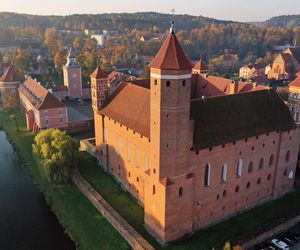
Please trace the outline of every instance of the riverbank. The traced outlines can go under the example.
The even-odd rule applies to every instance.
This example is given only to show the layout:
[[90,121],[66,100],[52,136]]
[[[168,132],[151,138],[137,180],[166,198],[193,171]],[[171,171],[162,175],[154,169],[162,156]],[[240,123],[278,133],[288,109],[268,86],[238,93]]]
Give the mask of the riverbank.
[[115,229],[110,224],[96,209],[82,193],[73,185],[54,185],[49,183],[43,179],[39,171],[38,165],[35,161],[32,155],[32,145],[34,137],[32,133],[26,131],[24,120],[19,117],[20,131],[16,133],[14,122],[9,119],[8,113],[1,111],[0,114],[0,125],[5,131],[11,143],[15,149],[22,164],[25,166],[39,191],[43,193],[46,201],[49,204],[59,220],[60,224],[65,228],[65,231],[75,243],[78,249],[130,249],[129,245]]

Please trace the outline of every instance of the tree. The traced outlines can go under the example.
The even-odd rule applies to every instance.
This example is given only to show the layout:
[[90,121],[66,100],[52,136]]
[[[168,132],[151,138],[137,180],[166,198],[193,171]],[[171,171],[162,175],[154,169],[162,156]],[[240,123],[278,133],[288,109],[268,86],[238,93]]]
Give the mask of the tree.
[[231,245],[229,241],[227,241],[224,246],[223,249],[224,250],[231,250]]
[[9,110],[10,114],[10,119],[15,121],[16,131],[19,131],[18,116],[18,110],[19,108],[17,95],[15,93],[11,92],[4,100],[4,107]]
[[76,165],[76,156],[79,150],[79,145],[77,140],[68,135],[64,132],[57,129],[50,129],[42,131],[35,137],[33,147],[33,154],[41,161],[42,172],[47,180],[53,182],[65,182],[69,180],[70,176],[71,169]]

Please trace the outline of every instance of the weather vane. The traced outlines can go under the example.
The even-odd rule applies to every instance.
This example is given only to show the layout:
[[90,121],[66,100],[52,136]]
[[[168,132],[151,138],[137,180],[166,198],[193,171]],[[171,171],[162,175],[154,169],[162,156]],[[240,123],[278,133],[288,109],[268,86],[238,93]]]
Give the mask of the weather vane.
[[174,33],[175,32],[174,23],[175,23],[174,19],[175,9],[174,8],[171,10],[172,14],[172,19],[171,24],[170,33]]

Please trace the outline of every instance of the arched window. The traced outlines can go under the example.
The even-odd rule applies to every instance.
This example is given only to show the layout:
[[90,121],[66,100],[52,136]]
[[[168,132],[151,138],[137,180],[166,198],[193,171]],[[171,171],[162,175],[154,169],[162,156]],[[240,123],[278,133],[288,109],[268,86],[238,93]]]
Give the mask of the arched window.
[[239,192],[239,186],[236,186],[235,191],[236,193]]
[[211,169],[210,163],[208,163],[205,168],[204,181],[204,186],[208,186],[210,185],[210,181]]
[[269,166],[271,167],[273,165],[274,161],[274,155],[272,154],[269,159]]
[[253,162],[251,161],[248,166],[248,173],[252,173],[253,171]]
[[184,86],[186,86],[186,81],[184,79],[182,82],[183,87]]
[[179,197],[182,197],[183,195],[183,188],[181,186],[179,189]]
[[222,181],[225,182],[227,181],[227,173],[228,169],[227,164],[224,164],[222,167]]
[[263,169],[264,161],[262,157],[259,162],[259,169]]
[[170,87],[170,81],[167,81],[166,84],[167,87]]
[[227,195],[227,193],[225,189],[223,192],[223,197],[226,197]]
[[237,177],[241,177],[242,175],[242,167],[243,163],[242,159],[239,159],[238,163],[237,164]]
[[155,185],[153,185],[153,187],[152,192],[154,196],[156,192],[156,190]]
[[286,162],[288,162],[290,158],[290,151],[287,151],[285,159]]
[[248,188],[250,188],[251,184],[249,181],[246,186]]
[[267,178],[267,180],[270,180],[271,178],[271,174],[269,174]]
[[288,179],[293,179],[294,175],[293,171],[292,170],[289,172]]
[[257,184],[261,184],[261,178],[258,178],[257,183]]

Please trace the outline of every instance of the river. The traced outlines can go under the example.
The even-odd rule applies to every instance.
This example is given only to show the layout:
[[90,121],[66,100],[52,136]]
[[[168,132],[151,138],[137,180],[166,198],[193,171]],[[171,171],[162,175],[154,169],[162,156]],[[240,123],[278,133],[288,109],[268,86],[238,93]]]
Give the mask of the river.
[[62,227],[48,205],[44,201],[43,197],[35,187],[30,177],[27,173],[25,168],[18,163],[16,154],[8,141],[4,132],[0,130],[0,250],[61,250],[75,249],[74,244],[67,235],[65,235]]

